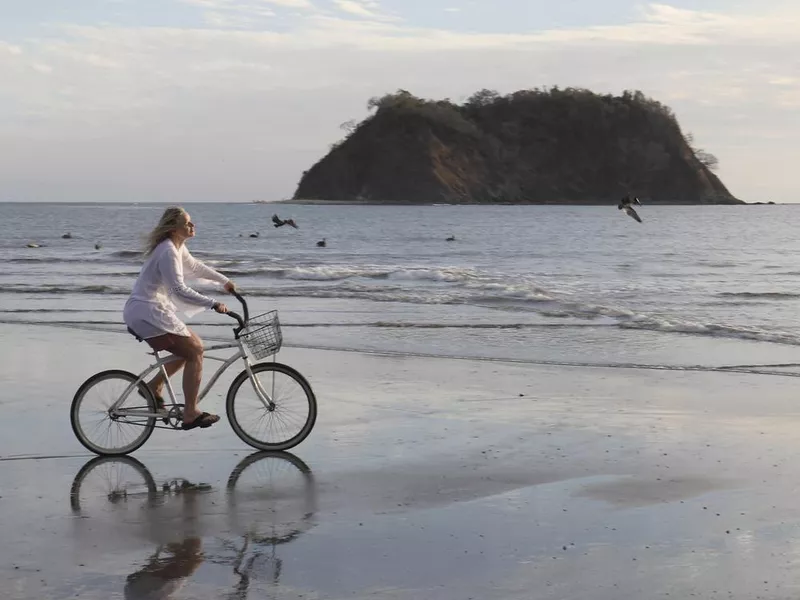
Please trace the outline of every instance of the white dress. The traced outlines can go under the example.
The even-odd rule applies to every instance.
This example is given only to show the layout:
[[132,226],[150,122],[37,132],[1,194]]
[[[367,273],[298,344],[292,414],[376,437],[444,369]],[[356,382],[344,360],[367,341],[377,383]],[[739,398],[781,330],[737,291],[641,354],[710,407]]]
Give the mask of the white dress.
[[191,279],[207,279],[223,284],[230,280],[226,277],[193,257],[189,252],[185,244],[178,249],[169,238],[160,243],[153,251],[143,266],[124,308],[123,317],[126,325],[140,337],[147,339],[168,333],[188,337],[190,333],[188,328],[177,315],[178,309],[176,303],[185,306],[211,309],[217,300],[202,294],[187,286],[184,280],[184,271]]

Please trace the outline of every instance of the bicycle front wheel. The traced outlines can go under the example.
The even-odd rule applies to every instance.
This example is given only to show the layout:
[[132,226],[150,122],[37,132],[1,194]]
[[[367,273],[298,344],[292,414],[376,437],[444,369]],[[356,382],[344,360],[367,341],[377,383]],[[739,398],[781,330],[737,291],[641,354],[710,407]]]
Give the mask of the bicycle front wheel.
[[126,456],[99,456],[93,458],[82,467],[74,478],[70,492],[70,504],[74,513],[86,516],[93,516],[98,513],[112,510],[121,513],[127,510],[137,511],[151,502],[158,492],[156,484],[148,469],[136,459]]
[[243,441],[257,449],[278,451],[290,449],[303,441],[311,432],[317,416],[317,406],[316,399],[309,383],[297,370],[280,363],[262,363],[251,366],[253,376],[271,401],[271,405],[265,404],[254,388],[255,381],[251,381],[245,369],[238,375],[229,388],[226,403],[227,416],[234,431]]
[[[121,370],[108,370],[96,374],[83,383],[76,393],[71,406],[71,421],[73,432],[84,447],[99,455],[124,455],[137,449],[147,441],[155,428],[155,418],[135,415],[115,416],[110,413],[110,408],[122,395],[129,386],[137,381],[137,377],[129,372]],[[145,383],[141,382],[136,390],[132,391],[119,409],[154,413],[156,409],[155,399]]]
[[298,457],[288,452],[276,451],[258,451],[241,460],[229,477],[227,485],[229,512],[233,518],[231,524],[235,532],[247,532],[255,542],[261,544],[280,544],[289,542],[314,526],[317,509],[317,489],[311,469]]

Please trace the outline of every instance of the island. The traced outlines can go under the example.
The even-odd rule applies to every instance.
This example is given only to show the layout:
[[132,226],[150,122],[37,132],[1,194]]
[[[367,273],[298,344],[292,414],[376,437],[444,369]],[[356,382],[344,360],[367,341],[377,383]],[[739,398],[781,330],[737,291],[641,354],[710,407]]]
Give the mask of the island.
[[625,195],[637,196],[644,202],[663,204],[741,204],[712,171],[719,165],[715,155],[695,147],[692,135],[682,131],[671,109],[637,91],[625,91],[620,95],[600,94],[584,89],[554,87],[519,91],[504,96],[492,90],[479,90],[460,105],[449,100],[423,100],[404,90],[368,100],[369,115],[360,122],[344,122],[345,138],[332,145],[328,153],[302,175],[292,201],[386,204],[613,204]]

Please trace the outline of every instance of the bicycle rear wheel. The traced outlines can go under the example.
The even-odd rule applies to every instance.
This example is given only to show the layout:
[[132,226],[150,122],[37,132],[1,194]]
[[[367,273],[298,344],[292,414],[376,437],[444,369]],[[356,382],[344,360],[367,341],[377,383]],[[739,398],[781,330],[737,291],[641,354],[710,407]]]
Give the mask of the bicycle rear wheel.
[[[131,416],[112,416],[108,409],[118,400],[126,389],[138,379],[134,374],[121,370],[109,370],[95,374],[80,386],[72,402],[70,414],[73,432],[84,447],[99,455],[122,455],[132,452],[144,444],[153,432],[155,425],[155,417]],[[155,399],[147,386],[142,381],[138,388],[143,397],[133,390],[120,408],[156,411]]]
[[317,416],[317,403],[310,385],[298,371],[280,363],[262,363],[251,366],[253,375],[273,402],[273,407],[265,406],[253,387],[245,369],[235,379],[229,389],[226,402],[226,410],[229,421],[235,433],[246,443],[257,449],[278,451],[290,449],[303,441],[311,432]]

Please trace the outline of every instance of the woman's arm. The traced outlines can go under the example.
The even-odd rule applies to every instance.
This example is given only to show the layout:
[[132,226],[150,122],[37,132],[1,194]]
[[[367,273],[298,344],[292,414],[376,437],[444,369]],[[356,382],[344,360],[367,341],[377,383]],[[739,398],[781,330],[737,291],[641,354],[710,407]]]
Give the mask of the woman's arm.
[[223,284],[227,284],[229,279],[217,271],[200,261],[194,258],[185,246],[181,247],[181,256],[183,267],[187,270],[196,278],[202,278],[211,280]]
[[204,295],[194,290],[185,284],[183,274],[183,266],[180,254],[176,248],[170,244],[171,248],[163,253],[159,260],[159,267],[170,295],[174,295],[189,304],[213,308],[217,302],[212,298]]

